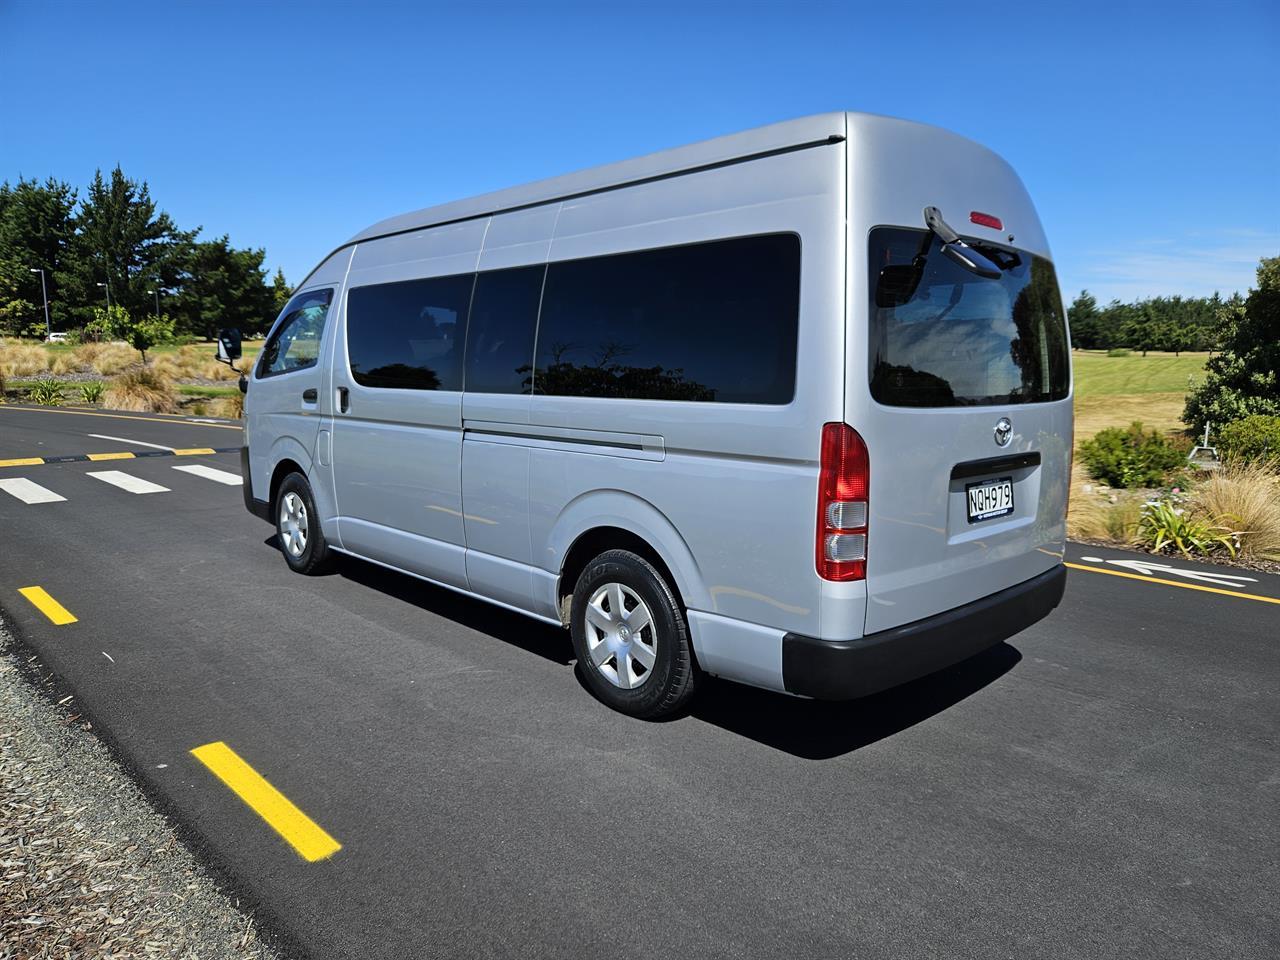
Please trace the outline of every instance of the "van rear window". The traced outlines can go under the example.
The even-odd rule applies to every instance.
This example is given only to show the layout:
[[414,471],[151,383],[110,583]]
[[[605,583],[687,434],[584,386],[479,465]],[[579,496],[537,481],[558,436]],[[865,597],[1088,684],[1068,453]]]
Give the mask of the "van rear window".
[[983,241],[969,241],[1004,266],[1001,279],[984,279],[946,258],[935,235],[926,230],[879,227],[870,232],[870,376],[872,398],[885,405],[919,407],[1033,403],[1064,399],[1069,391],[1069,346],[1061,299],[1053,265],[1046,259]]

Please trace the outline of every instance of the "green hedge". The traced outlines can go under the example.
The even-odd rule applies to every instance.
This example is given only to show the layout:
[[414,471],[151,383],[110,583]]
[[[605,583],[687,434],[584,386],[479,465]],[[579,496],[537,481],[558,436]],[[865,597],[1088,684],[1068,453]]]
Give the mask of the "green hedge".
[[1169,472],[1183,464],[1185,453],[1180,447],[1153,430],[1145,430],[1140,422],[1135,422],[1126,428],[1106,428],[1080,446],[1080,456],[1091,476],[1114,487],[1151,487],[1161,485]]
[[1258,414],[1234,421],[1221,428],[1215,444],[1224,460],[1246,462],[1280,462],[1280,417]]

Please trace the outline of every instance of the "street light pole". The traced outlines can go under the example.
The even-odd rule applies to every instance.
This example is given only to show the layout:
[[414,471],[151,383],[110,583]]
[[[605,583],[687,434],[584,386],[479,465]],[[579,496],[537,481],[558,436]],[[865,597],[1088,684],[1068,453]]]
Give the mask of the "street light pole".
[[111,303],[110,296],[109,283],[97,282],[96,286],[104,288],[105,292],[108,311],[110,311]]
[[160,317],[159,302],[159,288],[157,288],[150,290],[155,296],[155,317],[158,323]]
[[43,268],[30,268],[30,272],[37,272],[41,275],[42,292],[46,325],[46,341],[51,335],[51,328],[49,306],[45,276],[45,272]]

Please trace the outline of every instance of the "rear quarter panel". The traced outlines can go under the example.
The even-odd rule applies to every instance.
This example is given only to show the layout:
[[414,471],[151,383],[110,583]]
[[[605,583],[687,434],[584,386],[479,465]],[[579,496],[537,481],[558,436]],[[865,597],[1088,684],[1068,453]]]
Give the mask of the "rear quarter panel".
[[[813,557],[817,457],[821,423],[841,417],[844,342],[844,146],[824,146],[564,202],[549,255],[552,261],[730,237],[779,232],[795,232],[801,239],[801,283],[797,389],[787,405],[669,402],[533,396],[529,411],[531,425],[636,435],[661,454],[640,456],[551,442],[533,447],[530,462],[530,514],[532,551],[544,604],[552,595],[570,528],[609,523],[611,497],[592,495],[622,491],[663,519],[666,531],[655,527],[654,536],[679,538],[654,544],[663,555],[691,557],[685,600],[690,607],[783,630],[817,631],[820,612],[820,588]],[[594,516],[584,505],[600,504]]]

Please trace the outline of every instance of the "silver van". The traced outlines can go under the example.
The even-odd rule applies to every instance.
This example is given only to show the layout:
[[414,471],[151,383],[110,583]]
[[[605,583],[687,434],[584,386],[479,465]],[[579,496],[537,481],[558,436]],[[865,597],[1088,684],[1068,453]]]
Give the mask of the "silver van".
[[245,420],[245,506],[276,526],[284,559],[298,573],[316,573],[338,551],[567,627],[588,686],[609,706],[646,718],[680,710],[705,673],[810,698],[852,698],[892,686],[974,655],[1044,617],[1060,602],[1073,425],[1068,330],[1048,246],[1030,199],[1013,169],[986,148],[938,128],[872,115],[829,112],[391,218],[353,237],[312,270],[276,322],[248,379]]

